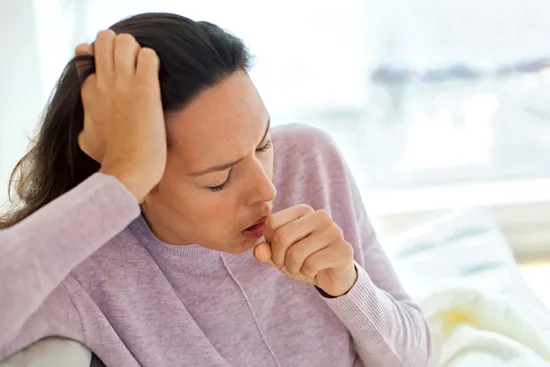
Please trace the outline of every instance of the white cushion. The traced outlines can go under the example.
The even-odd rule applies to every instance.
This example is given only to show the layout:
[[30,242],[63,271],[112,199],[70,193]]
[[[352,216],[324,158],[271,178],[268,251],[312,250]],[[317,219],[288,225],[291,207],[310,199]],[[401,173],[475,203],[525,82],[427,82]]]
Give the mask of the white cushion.
[[89,367],[91,360],[91,351],[80,343],[71,340],[51,337],[40,341],[26,348],[12,356],[7,360],[0,362],[0,367],[70,367]]

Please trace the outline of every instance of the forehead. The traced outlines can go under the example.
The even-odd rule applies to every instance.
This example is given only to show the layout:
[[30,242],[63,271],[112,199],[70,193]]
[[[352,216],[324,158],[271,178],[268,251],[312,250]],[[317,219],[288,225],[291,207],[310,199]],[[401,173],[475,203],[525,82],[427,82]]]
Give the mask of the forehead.
[[170,154],[180,161],[179,165],[183,170],[191,172],[207,168],[213,165],[222,164],[242,157],[258,144],[265,130],[268,117],[268,113],[258,92],[247,74],[240,71],[234,73],[218,84],[202,92],[188,105],[181,111],[170,115],[167,119],[167,132],[171,145]]

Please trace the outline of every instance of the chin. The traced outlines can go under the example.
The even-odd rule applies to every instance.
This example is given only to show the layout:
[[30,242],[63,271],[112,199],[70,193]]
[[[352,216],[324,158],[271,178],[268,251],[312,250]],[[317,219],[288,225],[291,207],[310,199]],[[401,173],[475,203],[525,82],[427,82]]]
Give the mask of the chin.
[[258,241],[251,239],[246,239],[239,243],[240,242],[238,242],[232,245],[226,249],[224,249],[224,251],[232,254],[241,254],[250,250],[258,243]]

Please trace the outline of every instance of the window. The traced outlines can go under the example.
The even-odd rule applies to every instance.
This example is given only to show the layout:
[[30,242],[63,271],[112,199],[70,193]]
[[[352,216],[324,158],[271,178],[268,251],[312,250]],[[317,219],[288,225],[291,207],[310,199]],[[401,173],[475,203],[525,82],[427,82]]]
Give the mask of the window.
[[[303,122],[323,128],[333,135],[347,158],[365,194],[378,210],[415,210],[429,199],[438,200],[435,205],[453,205],[469,198],[476,203],[491,195],[491,201],[502,203],[517,200],[541,200],[550,198],[550,189],[544,189],[550,178],[550,75],[546,70],[550,63],[547,39],[550,29],[545,17],[550,11],[550,4],[542,0],[489,0],[482,2],[471,0],[393,0],[384,2],[364,0],[316,1],[311,0],[293,1],[212,0],[207,2],[166,0],[123,2],[97,0],[83,2],[69,9],[66,2],[59,2],[72,17],[70,44],[92,40],[97,31],[126,16],[145,11],[168,11],[214,22],[243,38],[257,58],[252,75],[273,116],[274,123]],[[46,75],[59,75],[52,64],[46,64]]]

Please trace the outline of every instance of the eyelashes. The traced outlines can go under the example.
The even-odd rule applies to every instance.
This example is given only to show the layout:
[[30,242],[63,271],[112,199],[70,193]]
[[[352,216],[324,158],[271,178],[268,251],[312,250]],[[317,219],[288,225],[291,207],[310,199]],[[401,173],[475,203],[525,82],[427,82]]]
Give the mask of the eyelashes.
[[[210,187],[207,188],[211,191],[214,192],[218,192],[222,190],[228,186],[231,182],[233,174],[233,167],[230,168],[227,178],[221,185]],[[271,139],[269,139],[264,146],[256,149],[256,152],[261,153],[265,152],[271,149],[273,144]]]
[[229,172],[227,179],[220,185],[212,187],[208,187],[208,189],[214,192],[217,192],[222,190],[223,189],[231,182],[233,170],[233,167],[232,167]]
[[267,151],[272,148],[272,141],[273,140],[269,139],[264,146],[257,149],[256,148],[256,152],[263,152]]

